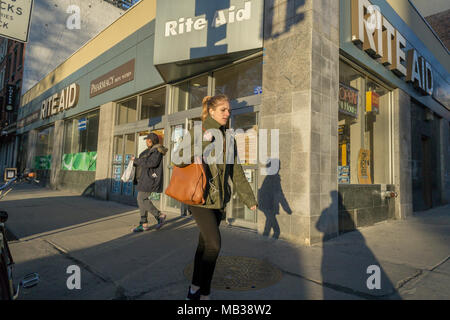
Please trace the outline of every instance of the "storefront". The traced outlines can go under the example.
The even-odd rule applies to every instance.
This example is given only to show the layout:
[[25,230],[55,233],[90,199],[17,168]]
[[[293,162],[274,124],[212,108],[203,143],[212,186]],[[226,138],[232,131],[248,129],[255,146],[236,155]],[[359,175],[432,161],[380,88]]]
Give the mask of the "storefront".
[[[351,218],[346,222],[360,226],[371,224],[366,217],[369,210],[375,222],[389,218],[404,218],[414,212],[448,203],[448,166],[449,162],[448,141],[448,130],[450,109],[448,59],[438,59],[443,56],[448,57],[448,51],[410,2],[406,7],[391,1],[341,0],[341,15],[340,36],[341,58],[339,75],[340,85],[340,105],[349,107],[351,111],[339,109],[339,189],[343,199],[340,209],[343,215]],[[381,186],[381,190],[394,190],[398,198],[394,207],[383,207],[384,198],[381,203],[374,198],[363,206],[364,200],[354,202],[355,188],[359,188],[358,184]],[[370,193],[365,193],[364,198],[371,199]],[[409,20],[402,20],[406,15],[410,16]]]
[[[53,188],[68,189],[104,199],[136,205],[137,192],[133,183],[123,183],[120,178],[132,156],[138,155],[146,148],[144,137],[154,131],[169,151],[164,160],[164,186],[168,185],[172,170],[171,157],[184,133],[200,120],[203,96],[224,93],[231,99],[230,129],[235,129],[239,156],[246,176],[258,199],[260,209],[255,212],[246,208],[235,193],[226,209],[228,224],[253,229],[264,235],[304,244],[311,244],[353,229],[389,219],[404,219],[415,210],[445,203],[450,189],[448,142],[449,138],[448,69],[438,53],[441,48],[422,43],[428,34],[417,34],[417,26],[410,27],[402,20],[414,8],[400,9],[391,1],[373,0],[378,9],[373,16],[386,24],[381,29],[391,40],[384,43],[375,29],[367,31],[371,2],[363,0],[266,2],[262,0],[240,0],[200,2],[195,0],[141,0],[138,4],[78,51],[39,84],[24,95],[20,118],[21,149],[27,154],[20,161],[39,171]],[[180,213],[180,203],[162,194],[156,201],[161,210]],[[358,20],[362,9],[364,21]]]

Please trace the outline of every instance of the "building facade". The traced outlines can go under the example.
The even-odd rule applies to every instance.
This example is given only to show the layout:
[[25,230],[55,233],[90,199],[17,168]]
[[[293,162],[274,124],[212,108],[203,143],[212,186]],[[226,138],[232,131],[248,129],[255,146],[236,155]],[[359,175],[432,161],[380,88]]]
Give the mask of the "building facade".
[[4,38],[0,38],[0,173],[3,173],[5,167],[15,167],[17,156],[16,133],[15,135],[17,117],[20,104],[20,96],[22,87],[23,71],[23,64],[26,44],[16,41]]
[[[32,19],[28,42],[24,43],[7,39],[3,39],[0,46],[1,58],[0,75],[1,79],[0,104],[0,180],[3,179],[4,168],[18,166],[23,168],[24,164],[20,162],[23,158],[19,151],[19,138],[16,134],[18,110],[20,105],[21,92],[26,92],[71,55],[75,51],[94,36],[123,14],[126,9],[134,3],[130,1],[114,1],[110,3],[103,1],[98,1],[94,3],[82,2],[75,4],[71,1],[62,0],[58,1],[34,1]],[[102,19],[97,19],[96,16],[102,14]]]
[[[171,151],[164,159],[164,182],[167,187],[172,168],[171,159],[185,130],[193,127],[200,118],[203,96],[224,93],[230,97],[232,110],[228,128],[235,130],[239,154],[246,176],[259,201],[258,212],[249,211],[234,192],[227,209],[227,223],[256,230],[265,235],[307,245],[336,236],[341,233],[389,219],[404,219],[414,211],[447,203],[450,195],[449,104],[449,63],[446,49],[407,0],[327,0],[321,1],[273,0],[232,0],[208,2],[195,0],[142,0],[23,95],[18,124],[23,166],[37,170],[42,180],[53,188],[70,190],[102,199],[135,204],[137,191],[131,183],[123,183],[120,178],[130,158],[145,150],[144,136],[152,130]],[[161,210],[179,212],[180,204],[162,193],[159,205]]]

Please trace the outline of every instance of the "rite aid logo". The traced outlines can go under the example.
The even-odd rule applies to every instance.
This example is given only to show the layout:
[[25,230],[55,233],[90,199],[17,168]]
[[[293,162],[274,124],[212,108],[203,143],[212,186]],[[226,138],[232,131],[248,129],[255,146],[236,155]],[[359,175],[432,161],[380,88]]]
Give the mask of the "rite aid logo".
[[[169,37],[191,32],[196,31],[204,30],[208,23],[206,19],[202,17],[182,17],[177,20],[169,21],[165,23],[165,37]],[[211,24],[212,27],[216,28],[226,24],[231,24],[236,22],[240,22],[251,19],[251,1],[244,2],[244,8],[237,9],[234,5],[226,9],[216,11]]]

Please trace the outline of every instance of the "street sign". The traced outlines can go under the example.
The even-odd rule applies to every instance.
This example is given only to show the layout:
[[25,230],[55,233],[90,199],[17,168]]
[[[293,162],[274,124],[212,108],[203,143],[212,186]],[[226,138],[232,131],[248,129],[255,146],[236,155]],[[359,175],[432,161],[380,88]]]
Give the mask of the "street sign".
[[23,42],[27,42],[28,40],[31,17],[32,8],[33,4],[33,0],[2,0],[0,7],[0,36],[2,36],[16,41]]

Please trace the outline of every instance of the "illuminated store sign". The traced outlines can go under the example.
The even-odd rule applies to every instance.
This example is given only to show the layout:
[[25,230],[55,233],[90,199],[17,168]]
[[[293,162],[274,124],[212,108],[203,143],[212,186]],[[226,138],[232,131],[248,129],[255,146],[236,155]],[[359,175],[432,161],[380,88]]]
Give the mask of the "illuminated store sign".
[[60,93],[56,93],[43,101],[41,107],[40,119],[45,119],[57,114],[63,111],[74,107],[77,105],[79,97],[79,85],[74,83],[67,87],[63,89]]
[[351,4],[352,20],[352,41],[356,44],[361,45],[362,49],[373,58],[376,59],[399,77],[406,76],[406,81],[412,83],[417,90],[426,95],[432,95],[434,84],[433,77],[433,71],[430,64],[413,49],[409,50],[407,53],[403,50],[406,48],[406,39],[389,22],[381,13],[378,7],[373,5],[367,0],[352,0]]

